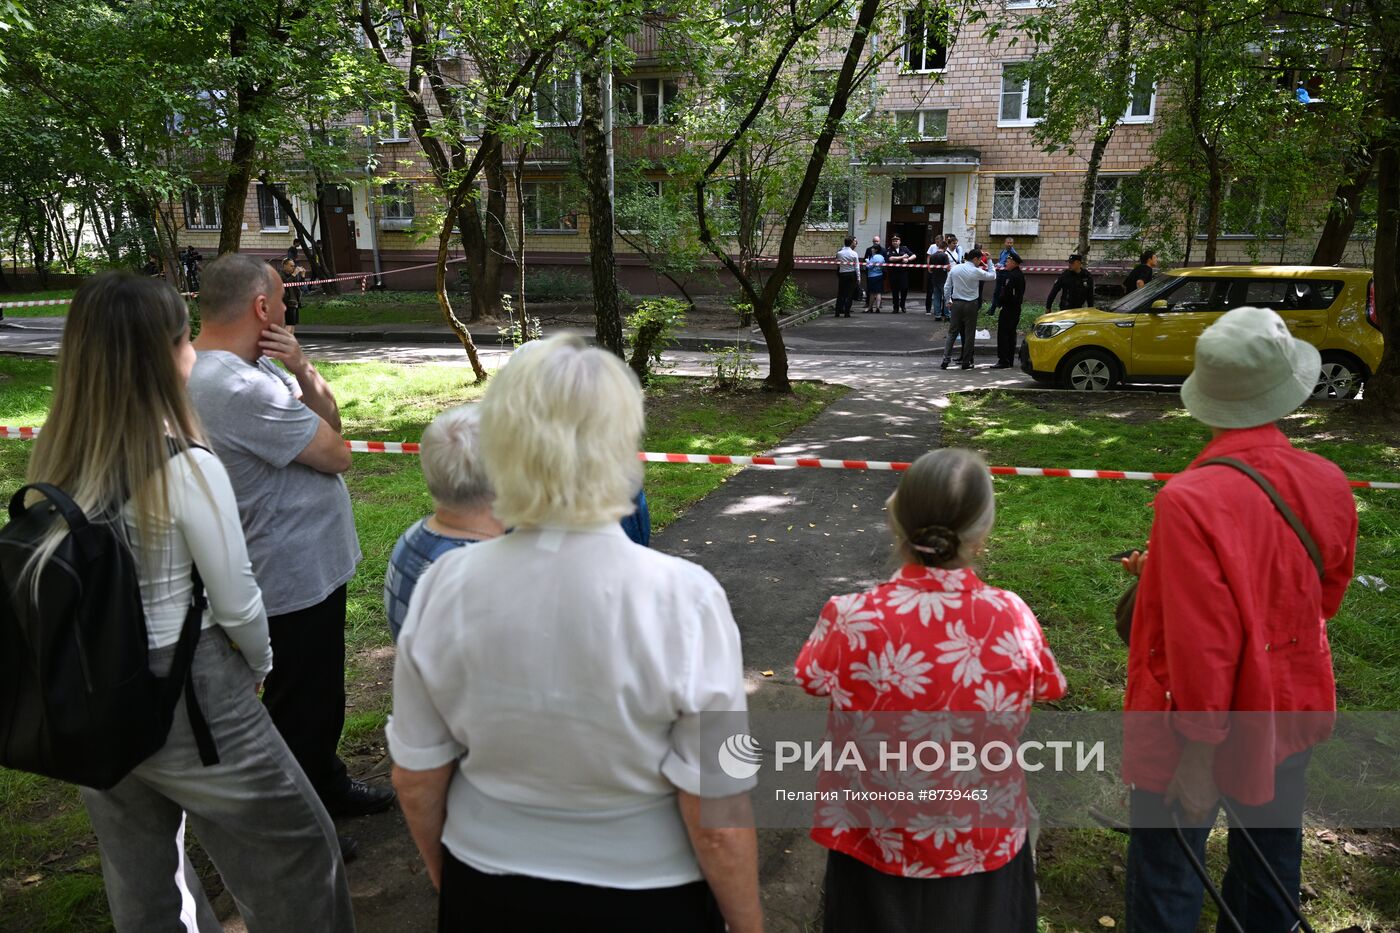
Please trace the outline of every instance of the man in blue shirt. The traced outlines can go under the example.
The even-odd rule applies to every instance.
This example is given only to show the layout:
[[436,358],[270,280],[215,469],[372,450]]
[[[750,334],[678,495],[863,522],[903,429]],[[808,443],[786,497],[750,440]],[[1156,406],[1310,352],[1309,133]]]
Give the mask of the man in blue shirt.
[[[391,634],[396,642],[417,582],[435,560],[451,551],[507,532],[492,512],[493,491],[477,454],[478,406],[468,405],[447,410],[437,417],[423,433],[419,455],[425,480],[434,504],[433,514],[413,524],[400,538],[391,552],[384,585],[384,603]],[[644,492],[637,493],[637,510],[620,522],[631,541],[648,547],[651,532],[650,515]]]

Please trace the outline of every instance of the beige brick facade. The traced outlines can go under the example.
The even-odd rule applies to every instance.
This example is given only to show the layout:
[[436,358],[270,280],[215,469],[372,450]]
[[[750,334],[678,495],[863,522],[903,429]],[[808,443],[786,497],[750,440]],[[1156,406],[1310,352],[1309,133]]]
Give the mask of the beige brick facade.
[[[1026,59],[1026,48],[1011,43],[1007,29],[1000,40],[988,41],[980,27],[965,27],[950,45],[942,69],[911,72],[901,58],[883,67],[877,75],[874,109],[882,114],[933,112],[919,124],[929,138],[909,143],[910,158],[898,164],[868,167],[866,176],[852,183],[846,229],[811,228],[798,240],[798,256],[830,257],[848,231],[864,246],[874,237],[902,231],[907,244],[921,251],[937,232],[957,234],[964,249],[975,243],[998,250],[1006,234],[1014,236],[1028,267],[1060,267],[1075,245],[1088,151],[1087,139],[1075,153],[1047,153],[1032,137],[1032,123],[1025,119],[1002,119],[1004,67]],[[376,262],[386,271],[433,261],[436,233],[423,236],[433,209],[423,183],[431,178],[428,165],[414,142],[373,140],[370,145],[381,176],[397,172],[401,182],[415,184],[413,222],[386,218],[386,204],[362,175],[350,181],[342,210],[348,223],[342,228],[354,243],[338,260],[339,271],[372,272]],[[571,230],[526,230],[525,253],[528,265],[570,267],[583,274],[588,250],[588,216],[580,202]],[[1155,100],[1150,113],[1137,113],[1118,127],[1102,163],[1101,179],[1135,176],[1150,162],[1157,117]],[[1312,238],[1265,240],[1241,238],[1220,241],[1219,261],[1249,261],[1254,253],[1266,261],[1306,261],[1314,245]],[[242,249],[268,255],[283,253],[294,237],[289,229],[264,227],[254,183],[243,216]],[[1091,264],[1110,274],[1114,267],[1130,264],[1131,230],[1109,226],[1093,235]],[[547,142],[531,154],[526,183],[545,184],[568,181],[566,154],[558,144]],[[619,266],[632,288],[648,287],[643,260],[620,238],[615,242]],[[217,245],[218,229],[181,229],[178,240],[211,251]],[[615,130],[618,152],[646,145],[637,127]],[[386,278],[390,287],[422,287],[430,282],[430,272]],[[516,244],[517,192],[509,191],[505,224],[512,247]],[[654,60],[641,56],[631,78],[663,75]],[[314,205],[297,198],[298,214],[313,231]],[[850,158],[838,145],[829,158],[836,163]],[[1032,277],[1032,295],[1048,286]],[[1008,17],[1022,14],[998,4]],[[1197,262],[1203,244],[1192,246]]]

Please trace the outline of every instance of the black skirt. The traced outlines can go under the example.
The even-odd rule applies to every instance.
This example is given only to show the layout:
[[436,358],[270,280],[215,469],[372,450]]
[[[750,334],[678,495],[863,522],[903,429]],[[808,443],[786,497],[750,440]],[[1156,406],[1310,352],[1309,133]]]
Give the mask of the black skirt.
[[713,895],[704,880],[674,887],[651,889],[617,889],[517,875],[498,875],[481,872],[459,861],[444,850],[438,926],[439,933],[510,930],[514,933],[553,933],[570,930],[606,930],[610,933],[724,933],[725,925]]
[[833,851],[828,853],[824,898],[824,933],[1035,933],[1037,911],[1034,864],[1029,843],[1013,860],[997,870],[967,875],[928,879],[910,878],[886,874],[853,857]]

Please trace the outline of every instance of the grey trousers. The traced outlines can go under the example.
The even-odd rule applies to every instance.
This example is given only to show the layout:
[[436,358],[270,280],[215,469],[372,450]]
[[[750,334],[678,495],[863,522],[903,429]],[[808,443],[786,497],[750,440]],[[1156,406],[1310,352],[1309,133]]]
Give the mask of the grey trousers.
[[[98,839],[109,906],[117,933],[216,933],[222,931],[183,849],[185,818],[231,892],[249,933],[300,933],[308,930],[353,933],[355,927],[346,875],[333,823],[256,696],[254,674],[220,628],[205,630],[194,654],[192,673],[196,693],[219,751],[220,763],[206,768],[201,763],[182,696],[166,745],[110,790],[80,789]],[[174,646],[151,651],[151,669],[159,674],[169,670]]]
[[951,319],[945,347],[945,359],[951,359],[957,334],[961,333],[963,343],[960,362],[964,364],[972,364],[974,357],[975,339],[978,307],[979,303],[975,300],[952,300],[951,305]]

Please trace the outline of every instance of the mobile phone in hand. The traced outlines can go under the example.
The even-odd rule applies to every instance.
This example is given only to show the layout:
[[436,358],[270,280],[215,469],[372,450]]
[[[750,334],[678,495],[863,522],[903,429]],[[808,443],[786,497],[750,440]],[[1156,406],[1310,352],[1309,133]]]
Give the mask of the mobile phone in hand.
[[1119,552],[1109,557],[1108,559],[1114,561],[1121,561],[1130,558],[1136,553],[1140,553],[1141,549],[1134,548]]

